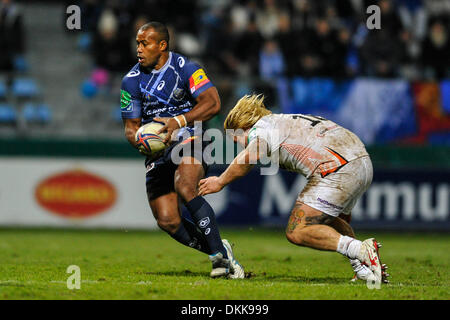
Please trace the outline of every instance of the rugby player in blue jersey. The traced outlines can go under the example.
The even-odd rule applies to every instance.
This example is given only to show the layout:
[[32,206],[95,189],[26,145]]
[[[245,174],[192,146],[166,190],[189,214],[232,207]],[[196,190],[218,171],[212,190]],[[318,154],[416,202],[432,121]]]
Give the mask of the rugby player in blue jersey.
[[[121,112],[127,140],[136,148],[135,135],[140,126],[152,121],[157,121],[165,124],[160,132],[167,132],[166,143],[170,145],[158,159],[146,158],[146,185],[149,204],[159,227],[180,243],[208,254],[212,264],[211,277],[244,278],[244,270],[233,256],[232,248],[227,240],[221,238],[213,209],[203,197],[198,195],[198,182],[205,177],[207,167],[201,151],[207,144],[194,128],[194,121],[205,121],[217,114],[220,110],[220,99],[217,90],[199,65],[176,53],[169,51],[169,34],[166,26],[158,22],[150,22],[139,28],[136,39],[138,62],[122,80],[121,93]],[[183,144],[183,151],[189,144],[192,151],[181,155],[181,161],[176,163],[171,159],[176,145]],[[181,215],[180,201],[184,203],[195,223]],[[200,141],[200,151],[192,146]],[[185,139],[188,132],[190,137]]]

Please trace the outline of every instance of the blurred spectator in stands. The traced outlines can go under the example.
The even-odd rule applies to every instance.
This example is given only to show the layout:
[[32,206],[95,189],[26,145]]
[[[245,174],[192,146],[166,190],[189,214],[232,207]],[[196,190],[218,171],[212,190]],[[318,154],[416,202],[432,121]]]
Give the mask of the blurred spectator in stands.
[[234,54],[240,62],[239,74],[244,76],[253,75],[259,74],[258,69],[258,56],[264,40],[258,28],[255,17],[251,17],[246,29],[243,33],[238,36],[235,48],[234,49]]
[[281,15],[286,14],[285,8],[281,8],[280,3],[278,3],[274,0],[264,0],[263,7],[257,11],[256,18],[256,22],[259,30],[261,34],[265,39],[269,39],[273,37],[278,31],[279,25],[279,20]]
[[81,18],[82,30],[84,32],[96,32],[97,27],[99,19],[103,10],[103,6],[100,0],[83,0],[80,5],[82,20]]
[[339,29],[343,24],[343,18],[337,15],[337,11],[335,7],[332,3],[330,3],[325,6],[324,6],[323,10],[325,14],[324,15],[331,29],[334,30]]
[[408,61],[406,45],[410,38],[409,34],[403,27],[400,17],[391,0],[381,0],[376,3],[381,8],[381,29],[369,30],[360,49],[361,58],[362,58],[364,74],[370,76],[385,77],[389,78],[399,76],[401,64]]
[[285,64],[283,55],[280,50],[276,41],[272,40],[267,40],[264,44],[259,56],[259,67],[260,75],[263,79],[267,81],[274,80],[284,74]]
[[398,38],[393,35],[389,30],[381,28],[381,30],[370,30],[367,36],[360,51],[363,64],[364,75],[389,78],[397,76],[399,71],[398,67],[403,55],[403,49],[400,44]]
[[376,4],[380,7],[381,15],[381,28],[389,31],[395,34],[397,34],[403,30],[403,25],[399,14],[392,0],[379,0]]
[[201,38],[205,45],[204,54],[204,59],[205,63],[208,67],[209,72],[224,75],[234,75],[238,74],[239,68],[239,62],[234,53],[236,35],[234,31],[234,23],[232,19],[227,17],[223,7],[216,7],[212,6],[209,10],[203,13],[202,19]]
[[319,67],[317,71],[318,75],[325,76],[329,76],[332,72],[331,67],[336,63],[329,61],[335,59],[335,50],[337,47],[337,39],[334,33],[331,29],[329,22],[326,18],[319,18],[316,22],[314,31],[313,31],[310,45],[315,47],[316,53],[317,58],[319,62]]
[[229,13],[232,25],[232,33],[239,34],[245,31],[250,20],[250,18],[256,16],[257,11],[258,7],[255,0],[240,0],[234,2],[230,9],[230,13]]
[[121,37],[118,29],[119,23],[112,9],[105,9],[102,14],[99,20],[97,33],[94,38],[93,45],[93,49],[94,61],[96,66],[113,72],[122,72],[129,68],[128,60],[129,52],[128,39],[125,39],[126,33]]
[[427,26],[427,14],[422,2],[422,0],[397,0],[398,6],[398,10],[404,29],[408,31],[411,37],[410,41],[408,41],[408,50],[410,55],[415,59],[420,53],[421,48],[420,45],[426,34]]
[[352,57],[351,42],[351,32],[347,27],[343,26],[338,31],[338,38],[336,52],[336,56],[333,60],[334,65],[329,66],[333,68],[334,72],[333,76],[339,78],[352,76],[356,76],[355,68],[353,64],[355,62],[351,61]]
[[23,54],[25,50],[25,45],[23,28],[22,15],[19,9],[12,0],[1,0],[0,5],[0,71],[4,71],[9,72],[13,71],[14,59],[17,55]]
[[428,33],[424,41],[422,56],[422,64],[428,69],[426,73],[432,73],[431,77],[441,79],[448,75],[450,67],[450,46],[449,31],[441,20],[437,20],[431,23]]
[[298,71],[303,76],[341,77],[346,75],[346,71],[345,66],[350,37],[348,30],[343,27],[340,31],[332,30],[326,17],[320,17],[316,21],[314,30],[303,36],[306,41],[299,50],[300,56]]
[[292,22],[292,28],[295,30],[303,30],[313,28],[316,15],[312,7],[314,2],[311,0],[295,0],[293,5]]
[[321,59],[319,49],[316,42],[314,42],[318,40],[314,38],[314,32],[308,28],[300,30],[301,36],[295,44],[295,47],[298,54],[296,58],[294,69],[294,74],[307,77],[319,75],[323,62]]
[[300,44],[304,41],[303,35],[301,31],[293,30],[291,27],[291,20],[288,14],[284,14],[280,16],[279,23],[278,32],[274,38],[277,42],[284,58],[285,64],[285,71],[287,76],[293,76],[295,71],[295,64],[299,54],[299,48]]
[[[197,1],[177,0],[170,1],[162,0],[82,0],[83,30],[92,29],[95,34],[94,55],[96,64],[110,70],[126,69],[131,60],[135,61],[135,44],[130,45],[130,34],[135,34],[137,27],[150,20],[162,21],[169,25],[172,39],[170,49],[195,57],[209,66],[210,72],[233,76],[251,76],[269,74],[275,70],[263,70],[259,59],[266,60],[283,58],[284,72],[287,76],[312,76],[333,77],[366,75],[384,77],[398,76],[415,78],[418,70],[417,65],[420,61],[431,70],[435,70],[438,59],[432,59],[433,55],[441,57],[447,49],[447,41],[439,40],[446,38],[449,32],[445,27],[441,31],[437,26],[435,32],[427,32],[426,19],[450,13],[450,2],[446,0],[322,0],[201,0]],[[366,26],[367,6],[377,4],[381,10],[381,30],[368,30]],[[273,41],[279,45],[273,53]],[[422,44],[427,51],[420,54]],[[442,67],[436,71],[442,77]]]

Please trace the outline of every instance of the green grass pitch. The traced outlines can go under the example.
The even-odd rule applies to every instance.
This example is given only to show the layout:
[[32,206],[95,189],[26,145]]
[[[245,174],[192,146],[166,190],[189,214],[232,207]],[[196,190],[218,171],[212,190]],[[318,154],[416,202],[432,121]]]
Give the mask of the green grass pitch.
[[[90,231],[31,229],[0,229],[0,299],[185,299],[189,300],[204,299],[250,299],[273,300],[328,299],[439,299],[449,300],[450,296],[450,234],[411,233],[389,233],[377,232],[358,234],[359,240],[372,235],[384,244],[380,252],[383,263],[388,263],[392,283],[370,291],[364,282],[350,283],[352,272],[348,260],[336,253],[317,251],[292,245],[285,239],[283,230],[253,229],[249,228],[237,229],[221,228],[222,236],[235,244],[235,254],[251,277],[241,280],[209,279],[210,265],[207,256],[177,243],[162,231]],[[68,290],[66,269],[70,265],[78,265],[81,270],[81,290]]]

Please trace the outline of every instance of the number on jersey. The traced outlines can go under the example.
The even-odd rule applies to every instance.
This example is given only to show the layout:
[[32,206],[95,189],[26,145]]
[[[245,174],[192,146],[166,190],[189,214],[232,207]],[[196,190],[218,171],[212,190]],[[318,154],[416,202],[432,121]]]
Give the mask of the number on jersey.
[[293,119],[302,119],[307,120],[311,122],[311,126],[313,127],[322,121],[325,121],[326,119],[322,117],[318,116],[306,115],[292,115]]

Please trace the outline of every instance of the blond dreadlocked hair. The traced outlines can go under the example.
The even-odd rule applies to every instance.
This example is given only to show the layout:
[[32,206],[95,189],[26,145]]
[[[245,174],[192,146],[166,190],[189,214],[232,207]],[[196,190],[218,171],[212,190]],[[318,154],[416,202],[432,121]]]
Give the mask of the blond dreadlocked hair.
[[251,127],[260,119],[264,116],[271,114],[272,112],[266,108],[263,102],[265,97],[261,94],[257,95],[253,94],[251,95],[246,95],[240,99],[229,113],[226,118],[224,122],[224,129],[231,129],[235,130],[237,129],[241,129],[245,130]]

